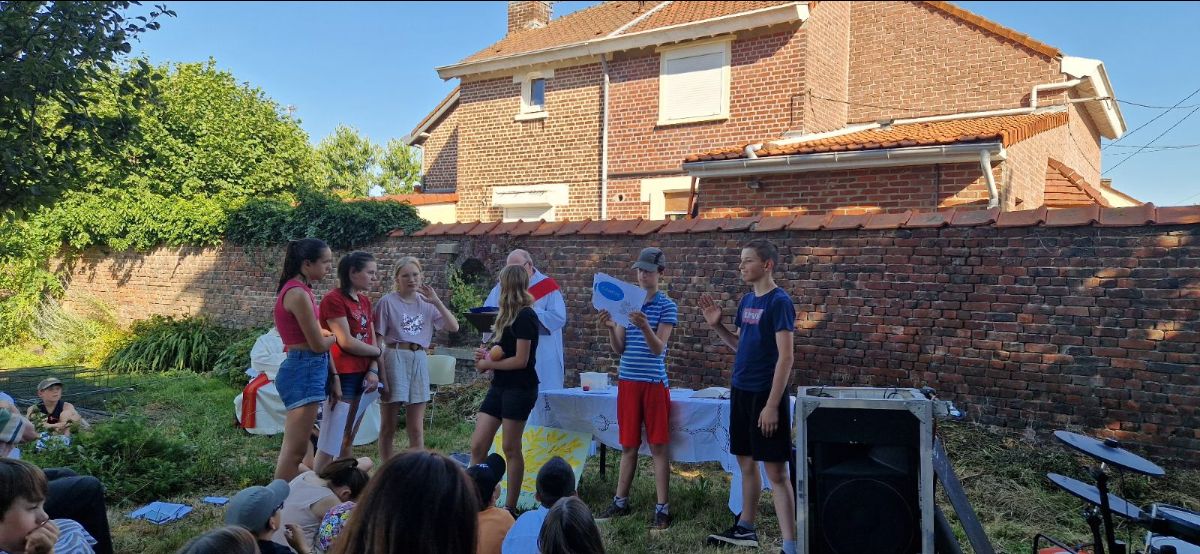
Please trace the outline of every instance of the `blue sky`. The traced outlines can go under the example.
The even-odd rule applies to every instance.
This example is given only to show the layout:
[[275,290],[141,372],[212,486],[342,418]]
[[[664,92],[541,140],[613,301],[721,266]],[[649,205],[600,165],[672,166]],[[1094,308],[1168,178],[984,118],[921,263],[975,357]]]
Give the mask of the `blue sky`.
[[[315,144],[341,122],[355,127],[379,143],[404,136],[456,84],[438,79],[434,67],[454,63],[501,38],[506,28],[506,2],[167,2],[179,17],[165,20],[161,30],[145,35],[134,50],[156,63],[216,60],[219,67],[260,88],[282,105],[291,105]],[[1103,59],[1119,99],[1154,106],[1172,106],[1200,87],[1200,41],[1196,40],[1195,22],[1200,21],[1200,2],[957,2],[962,7],[1056,47],[1069,55]],[[1200,105],[1200,92],[1181,104],[1188,108],[1165,111],[1124,104],[1120,105],[1130,131],[1161,115],[1158,119],[1104,150],[1103,169],[1115,186],[1141,200],[1163,205],[1200,203],[1200,179],[1195,168],[1200,159],[1200,148],[1143,151],[1117,167],[1128,155],[1179,123],[1153,145],[1179,146],[1200,144],[1200,111],[1178,123]],[[555,2],[555,17],[577,10],[596,2]]]

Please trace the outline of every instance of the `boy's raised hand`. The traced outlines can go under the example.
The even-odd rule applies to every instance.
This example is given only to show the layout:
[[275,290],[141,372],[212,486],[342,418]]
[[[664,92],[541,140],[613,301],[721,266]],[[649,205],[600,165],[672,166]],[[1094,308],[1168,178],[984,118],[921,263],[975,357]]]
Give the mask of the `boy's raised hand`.
[[705,320],[707,324],[714,327],[720,324],[722,316],[722,309],[709,293],[703,293],[699,299],[699,305]]
[[630,322],[635,326],[644,332],[650,329],[649,326],[648,321],[644,313],[640,312],[631,312],[629,315]]
[[43,524],[32,531],[25,537],[25,552],[28,554],[48,554],[53,553],[55,544],[59,536],[59,529],[53,520],[46,520]]

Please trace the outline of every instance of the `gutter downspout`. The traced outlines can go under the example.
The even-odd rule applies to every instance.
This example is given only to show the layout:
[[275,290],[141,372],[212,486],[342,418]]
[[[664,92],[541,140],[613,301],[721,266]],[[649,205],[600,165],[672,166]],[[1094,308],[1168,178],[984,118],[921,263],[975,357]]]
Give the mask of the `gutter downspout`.
[[998,192],[991,166],[991,158],[989,150],[985,148],[980,150],[980,164],[988,189],[989,198],[988,209],[999,207],[999,199]]
[[700,181],[700,177],[693,177],[692,180],[688,208],[687,219],[695,219],[695,204],[698,192]]
[[600,59],[603,73],[602,92],[602,112],[600,181],[601,186],[600,211],[600,220],[607,220],[608,178],[608,138],[609,116],[609,90],[610,78],[606,55],[602,55]]

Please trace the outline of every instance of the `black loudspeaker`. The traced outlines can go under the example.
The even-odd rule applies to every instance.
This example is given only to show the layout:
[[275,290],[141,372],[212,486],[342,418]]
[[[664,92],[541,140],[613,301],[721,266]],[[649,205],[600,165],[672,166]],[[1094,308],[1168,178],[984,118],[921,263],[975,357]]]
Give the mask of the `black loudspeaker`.
[[[932,473],[930,464],[922,464],[924,448],[932,442],[921,437],[931,427],[922,421],[921,410],[895,409],[904,407],[904,402],[886,402],[894,408],[836,407],[837,401],[823,398],[810,403],[809,415],[796,423],[805,427],[796,434],[806,442],[797,448],[805,453],[805,459],[798,460],[803,476],[797,484],[799,537],[808,542],[801,550],[810,554],[918,554],[927,551],[932,554],[933,518],[930,513],[927,523],[922,516],[926,508],[932,508],[932,481],[923,483],[923,465],[928,474]],[[857,399],[844,404],[865,404]]]

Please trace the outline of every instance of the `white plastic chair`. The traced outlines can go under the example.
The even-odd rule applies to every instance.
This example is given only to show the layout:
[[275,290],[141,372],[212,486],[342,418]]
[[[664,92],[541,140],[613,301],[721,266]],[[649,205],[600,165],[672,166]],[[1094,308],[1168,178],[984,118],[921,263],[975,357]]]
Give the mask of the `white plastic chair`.
[[453,356],[445,355],[432,355],[427,357],[427,362],[429,373],[429,382],[431,389],[431,395],[427,413],[428,422],[432,425],[433,417],[433,405],[437,386],[452,384],[455,378],[455,369],[457,360]]

